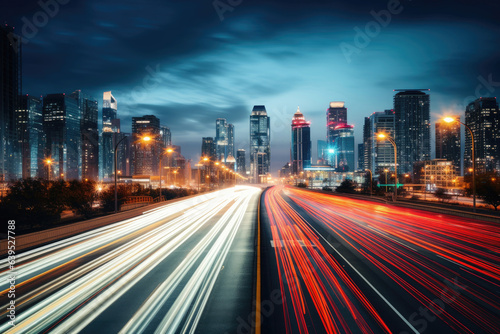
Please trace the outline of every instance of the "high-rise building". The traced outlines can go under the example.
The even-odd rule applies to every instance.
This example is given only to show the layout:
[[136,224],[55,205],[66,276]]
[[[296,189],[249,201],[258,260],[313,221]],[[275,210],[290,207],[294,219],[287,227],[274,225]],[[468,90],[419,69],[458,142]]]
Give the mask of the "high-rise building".
[[370,158],[369,155],[371,151],[372,141],[372,136],[371,131],[370,120],[369,116],[364,118],[363,133],[363,152],[361,153],[357,152],[360,156],[362,154],[364,170],[369,169],[370,169],[371,171],[369,162]]
[[270,160],[271,156],[270,141],[270,117],[267,116],[267,112],[264,105],[255,105],[250,116],[250,164],[251,176],[254,183],[261,183],[263,178],[270,172]]
[[[474,143],[476,166],[476,172],[480,172],[500,170],[500,115],[498,102],[495,97],[482,97],[468,104],[465,113],[465,122],[470,128],[474,135]],[[472,167],[472,159],[471,150],[472,140],[469,131],[465,131],[464,172]]]
[[4,25],[0,25],[0,181],[8,181],[18,179],[22,177],[22,156],[19,144],[19,137],[17,133],[18,125],[15,116],[17,108],[18,98],[22,91],[21,58],[21,37],[14,34],[14,28]]
[[108,91],[103,93],[103,97],[102,116],[103,130],[105,128],[110,128],[112,127],[112,123],[111,121],[117,118],[117,102],[113,95],[112,95],[111,91]]
[[243,176],[246,175],[246,151],[243,149],[238,149],[237,152],[236,162],[237,166],[237,172],[241,175]]
[[392,144],[388,141],[377,140],[377,133],[383,133],[394,138],[395,132],[395,116],[393,110],[386,110],[383,112],[373,112],[370,116],[365,118],[364,135],[364,168],[372,171],[373,177],[379,177],[385,169],[394,170],[394,150]]
[[171,133],[170,128],[169,128],[165,126],[160,126],[160,133],[161,137],[162,145],[164,148],[168,147],[172,145],[171,137]]
[[414,89],[412,90],[394,90],[397,92],[394,96],[394,108],[396,129],[395,136],[395,140],[398,151],[398,172],[403,173],[411,173],[412,171],[414,162],[428,160],[430,159],[430,96],[426,93],[429,89]]
[[227,127],[228,144],[227,151],[227,156],[230,156],[235,157],[234,140],[234,125],[232,124],[228,124]]
[[[162,140],[160,134],[160,120],[153,115],[144,115],[146,116],[132,118],[132,130],[133,142],[132,149],[133,175],[158,175],[159,161],[161,153]],[[152,139],[148,142],[144,142],[141,138],[148,137]]]
[[461,131],[460,116],[456,116],[455,119],[459,122],[454,122],[448,123],[441,120],[436,121],[435,126],[435,149],[436,159],[444,159],[452,162],[455,169],[456,174],[460,176],[461,164]]
[[362,171],[365,169],[364,164],[364,143],[360,143],[359,145],[358,143],[358,170]]
[[119,122],[116,122],[117,116],[117,101],[111,93],[111,91],[103,92],[102,119],[102,130],[100,150],[100,157],[99,172],[101,180],[111,180],[114,176],[114,152],[116,140],[115,133],[119,133]]
[[328,110],[327,108],[327,149],[326,162],[337,169],[339,171],[355,171],[354,148],[354,143],[353,126],[347,124],[347,109],[344,102],[331,102]]
[[344,102],[330,102],[330,106],[327,110],[326,117],[327,115],[327,141],[329,144],[334,142],[335,131],[336,127],[340,125],[347,124],[347,109]]
[[317,140],[317,163],[322,164],[327,164],[328,156],[328,145],[326,141],[324,140]]
[[218,161],[223,160],[227,157],[228,135],[228,128],[226,119],[222,118],[218,118],[216,121],[216,135],[215,139],[216,151],[216,155]]
[[202,146],[201,151],[202,157],[207,157],[212,161],[216,160],[216,149],[214,139],[213,137],[203,137],[202,140]]
[[98,101],[85,95],[79,90],[77,90],[70,95],[77,101],[79,106],[81,115],[80,127],[81,135],[81,145],[82,159],[81,170],[82,180],[98,180],[99,156],[99,144],[98,121]]
[[355,171],[355,155],[354,151],[355,149],[354,130],[352,125],[344,124],[338,124],[335,128],[331,133],[332,134],[333,142],[329,143],[329,150],[333,150],[333,154],[330,163],[337,171],[342,172],[351,172]]
[[290,159],[292,167],[292,174],[299,174],[306,168],[311,166],[311,151],[310,128],[310,122],[306,121],[304,116],[298,108],[292,119],[291,130],[292,134],[291,141],[291,157]]
[[20,97],[17,113],[17,119],[19,140],[22,156],[22,178],[32,178],[44,176],[43,170],[44,148],[43,116],[42,113],[42,102],[40,98],[30,96],[26,94]]
[[226,162],[227,157],[232,156],[234,157],[234,125],[227,123],[226,119],[222,118],[218,118],[216,121],[216,135],[215,140],[217,161],[218,160]]
[[47,94],[43,100],[43,128],[46,136],[45,157],[50,158],[53,162],[50,168],[51,172],[50,179],[58,178],[71,180],[76,179],[81,179],[81,165],[82,159],[81,148],[81,135],[80,131],[81,113],[77,100],[64,94]]

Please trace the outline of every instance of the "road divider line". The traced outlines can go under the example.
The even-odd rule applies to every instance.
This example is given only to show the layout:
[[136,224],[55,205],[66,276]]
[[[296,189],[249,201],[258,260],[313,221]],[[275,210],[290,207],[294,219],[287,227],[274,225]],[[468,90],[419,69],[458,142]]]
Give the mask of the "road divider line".
[[257,274],[256,291],[255,324],[255,334],[261,334],[261,228],[260,209],[263,192],[259,195],[259,200],[257,208],[257,221],[258,229],[257,234],[258,232],[257,241]]

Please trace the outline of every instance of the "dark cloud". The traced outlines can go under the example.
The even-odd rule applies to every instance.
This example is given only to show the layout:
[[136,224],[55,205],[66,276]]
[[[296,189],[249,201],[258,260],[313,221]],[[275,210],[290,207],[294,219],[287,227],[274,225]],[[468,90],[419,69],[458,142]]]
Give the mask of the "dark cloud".
[[[374,19],[371,13],[386,9],[390,1],[339,1],[267,0],[243,1],[231,11],[225,12],[222,22],[213,6],[213,1],[149,0],[123,1],[71,0],[31,36],[27,36],[23,51],[23,91],[36,95],[82,89],[101,100],[103,91],[111,90],[118,100],[120,117],[125,128],[130,126],[130,116],[154,114],[170,127],[185,147],[183,153],[198,154],[201,137],[215,135],[214,125],[216,117],[224,117],[237,125],[237,142],[245,146],[248,129],[248,116],[253,104],[271,102],[268,111],[290,104],[309,104],[319,130],[325,107],[331,98],[346,99],[346,103],[354,106],[352,118],[359,124],[364,116],[391,106],[393,88],[430,88],[442,99],[441,104],[452,103],[474,94],[480,76],[500,82],[500,26],[498,22],[500,3],[489,0],[443,0],[401,0],[402,12],[392,16],[390,25],[383,28],[348,64],[339,47],[340,42],[353,43],[356,35],[354,28],[361,28]],[[35,15],[42,10],[38,0],[0,0],[0,21],[14,25],[19,34],[26,32]],[[285,160],[290,147],[281,143],[272,149],[280,152],[272,156]],[[289,138],[288,127],[281,126],[278,138]],[[280,114],[288,122],[287,113],[294,113],[294,108]],[[159,71],[153,83],[150,68]],[[358,96],[372,96],[371,102],[364,102]],[[286,161],[273,161],[275,169]],[[381,89],[387,92],[386,97],[379,97]]]
[[174,104],[158,105],[138,104],[135,109],[140,111],[139,115],[135,115],[131,114],[131,116],[138,116],[144,114],[152,114],[164,120],[164,124],[172,128],[182,129],[190,133],[196,133],[202,136],[214,136],[210,134],[214,131],[216,118],[227,118],[229,123],[239,122],[245,120],[249,117],[248,109],[251,107],[247,105],[236,105],[225,108],[216,107],[206,104],[189,104]]

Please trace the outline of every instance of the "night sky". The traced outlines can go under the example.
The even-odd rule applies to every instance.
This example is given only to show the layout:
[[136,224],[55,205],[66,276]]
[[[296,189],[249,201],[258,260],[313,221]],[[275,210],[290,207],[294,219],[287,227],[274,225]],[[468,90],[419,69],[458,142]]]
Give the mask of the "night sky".
[[[215,136],[215,119],[222,116],[235,125],[236,147],[248,150],[249,115],[254,104],[265,104],[271,120],[272,168],[274,172],[289,160],[291,119],[298,106],[312,125],[313,157],[316,158],[316,141],[326,137],[325,113],[330,101],[345,101],[348,109],[348,123],[355,125],[356,144],[362,141],[363,118],[374,112],[392,108],[393,89],[410,88],[430,88],[432,121],[446,113],[462,113],[466,103],[479,96],[499,96],[500,87],[500,3],[493,0],[402,1],[399,5],[393,1],[280,1],[240,0],[152,1],[42,0],[41,3],[59,3],[59,8],[50,16],[45,14],[37,1],[1,1],[0,21],[16,27],[16,32],[26,38],[23,47],[23,92],[33,95],[67,92],[79,89],[98,99],[101,109],[103,91],[111,90],[118,102],[118,116],[122,121],[122,131],[130,132],[131,116],[154,114],[172,131],[173,143],[182,146],[182,153],[188,158],[199,159],[202,136]],[[388,24],[378,24],[371,12],[387,11],[388,6],[393,10]],[[370,28],[368,39],[359,37],[366,27]]]

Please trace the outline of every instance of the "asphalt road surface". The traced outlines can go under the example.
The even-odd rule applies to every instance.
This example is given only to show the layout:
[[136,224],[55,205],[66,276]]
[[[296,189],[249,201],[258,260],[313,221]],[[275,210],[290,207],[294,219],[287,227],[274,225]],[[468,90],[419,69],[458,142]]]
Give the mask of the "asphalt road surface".
[[323,194],[295,188],[277,186],[265,191],[261,202],[262,276],[262,333],[491,333],[500,333],[500,226],[490,223],[409,209],[399,208],[367,201]]
[[[260,188],[239,186],[172,203],[145,213],[141,216],[117,223],[18,254],[15,271],[8,270],[5,258],[0,263],[0,298],[1,312],[0,333],[175,333],[186,332],[209,333],[234,333],[253,310],[255,243],[255,222]],[[7,313],[10,276],[15,276],[15,328],[8,323]]]

